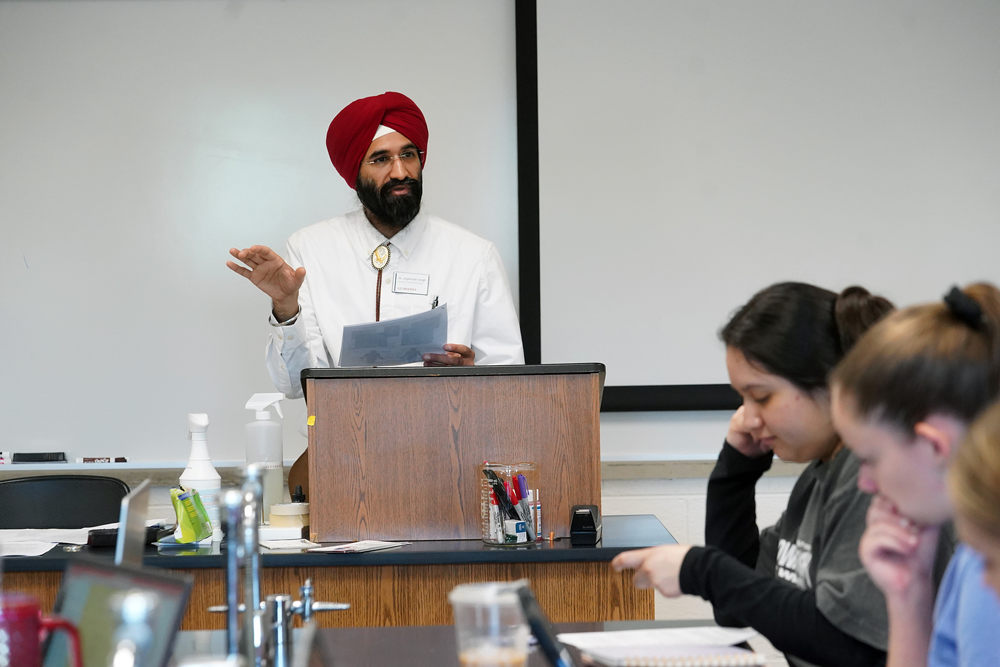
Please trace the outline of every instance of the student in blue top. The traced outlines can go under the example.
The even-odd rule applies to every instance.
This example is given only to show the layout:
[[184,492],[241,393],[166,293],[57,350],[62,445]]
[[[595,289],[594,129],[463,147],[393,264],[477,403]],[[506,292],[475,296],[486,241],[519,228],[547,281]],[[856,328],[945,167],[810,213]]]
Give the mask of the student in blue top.
[[984,580],[996,593],[1000,595],[1000,402],[996,402],[972,425],[949,473],[948,485],[956,514],[956,524],[960,537],[981,555],[983,576]]
[[861,562],[884,594],[889,615],[888,666],[927,665],[934,667],[1000,665],[1000,597],[983,582],[983,557],[965,544],[957,548],[935,598],[933,563],[937,544],[952,539],[953,508],[946,487],[947,470],[960,451],[970,424],[1000,393],[1000,291],[990,284],[976,284],[949,292],[944,301],[912,307],[895,313],[868,331],[844,358],[832,374],[832,415],[837,432],[862,462],[857,482],[862,490],[876,495],[868,511],[867,527],[860,544]]

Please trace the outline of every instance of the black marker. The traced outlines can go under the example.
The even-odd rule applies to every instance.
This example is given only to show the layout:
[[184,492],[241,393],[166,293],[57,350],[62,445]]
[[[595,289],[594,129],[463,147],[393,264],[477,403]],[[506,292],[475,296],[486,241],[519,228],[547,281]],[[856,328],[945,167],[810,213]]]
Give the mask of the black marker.
[[507,494],[503,483],[493,470],[487,469],[483,470],[485,476],[487,477],[496,497],[502,513],[506,515],[506,519],[523,520],[516,511],[511,500]]

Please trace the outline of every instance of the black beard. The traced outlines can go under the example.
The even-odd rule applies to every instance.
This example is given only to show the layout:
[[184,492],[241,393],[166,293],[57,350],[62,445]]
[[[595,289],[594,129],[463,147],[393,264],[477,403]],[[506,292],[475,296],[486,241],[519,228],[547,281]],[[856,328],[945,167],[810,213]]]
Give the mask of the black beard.
[[[406,227],[416,216],[419,212],[422,193],[421,179],[406,178],[402,179],[391,179],[380,188],[376,187],[373,181],[359,177],[356,182],[356,190],[359,200],[368,212],[384,224],[399,231]],[[404,195],[389,195],[391,189],[401,185],[408,185],[411,191]]]

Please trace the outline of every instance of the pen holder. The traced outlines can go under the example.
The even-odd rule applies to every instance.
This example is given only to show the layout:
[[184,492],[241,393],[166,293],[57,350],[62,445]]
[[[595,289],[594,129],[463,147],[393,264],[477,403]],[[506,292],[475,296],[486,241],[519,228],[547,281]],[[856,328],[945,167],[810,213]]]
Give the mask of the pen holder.
[[541,541],[542,529],[542,511],[539,491],[537,465],[533,462],[522,462],[514,464],[485,463],[479,467],[481,499],[482,541],[488,544],[502,546],[523,546]]

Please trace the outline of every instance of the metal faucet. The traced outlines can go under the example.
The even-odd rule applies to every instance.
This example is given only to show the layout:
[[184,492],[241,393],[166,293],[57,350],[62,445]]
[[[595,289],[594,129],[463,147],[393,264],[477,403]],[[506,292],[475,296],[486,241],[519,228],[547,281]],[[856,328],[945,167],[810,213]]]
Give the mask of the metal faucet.
[[[227,604],[209,607],[209,612],[226,612],[227,651],[232,662],[242,662],[247,667],[290,667],[292,652],[292,624],[294,615],[301,615],[304,622],[310,621],[315,612],[350,609],[350,604],[315,601],[311,580],[307,579],[300,589],[301,600],[294,600],[288,595],[270,595],[262,599],[261,574],[258,528],[262,495],[262,479],[260,467],[249,464],[243,486],[239,491],[231,490],[224,495],[227,525],[226,592]],[[238,604],[239,569],[242,565],[243,571],[242,583],[244,604]],[[243,612],[242,625],[238,619],[239,612]]]
[[261,587],[261,559],[259,551],[259,541],[258,528],[260,514],[259,509],[262,498],[262,476],[260,468],[256,465],[248,465],[241,490],[242,498],[242,530],[234,533],[242,538],[243,585],[245,610],[242,619],[241,650],[248,667],[265,667],[265,634]]

